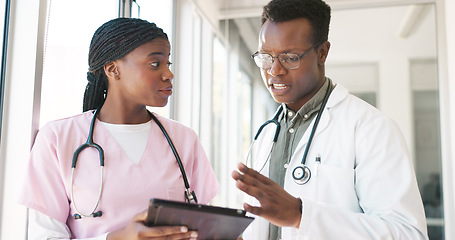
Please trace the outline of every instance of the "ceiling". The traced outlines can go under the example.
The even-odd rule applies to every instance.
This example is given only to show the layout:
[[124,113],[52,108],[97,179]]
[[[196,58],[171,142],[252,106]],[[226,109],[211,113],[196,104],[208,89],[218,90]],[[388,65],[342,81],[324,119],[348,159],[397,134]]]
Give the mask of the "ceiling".
[[[262,7],[267,4],[271,0],[215,0],[217,6],[220,12],[219,17],[221,19],[230,19],[250,17],[259,17],[262,11]],[[375,7],[392,6],[408,4],[412,3],[416,4],[421,3],[428,3],[432,0],[325,0],[325,2],[331,6],[332,10],[347,9],[369,7]]]
[[[357,29],[366,27],[370,30],[372,25],[374,30],[371,34],[385,33],[376,37],[371,43],[380,43],[386,41],[384,35],[395,35],[395,39],[404,39],[415,33],[428,17],[429,5],[408,4],[404,5],[401,0],[393,0],[392,8],[385,0],[381,1],[365,0],[327,0],[326,2],[332,6],[336,4],[337,8],[331,7],[336,10],[332,12],[332,25],[336,24],[340,21],[345,22],[346,25],[352,26],[359,22],[358,19],[362,18],[364,24],[357,26]],[[254,52],[257,48],[257,38],[260,27],[260,14],[262,11],[262,6],[266,4],[270,0],[217,0],[219,5],[220,12],[219,19],[230,19],[234,21],[237,26],[244,41],[250,51]],[[357,7],[352,9],[340,7],[343,4],[356,4],[355,2],[369,3],[371,7]],[[351,38],[343,33],[339,34],[332,34],[332,40],[340,35],[340,41],[344,42]],[[385,15],[390,16],[386,19],[382,19]],[[359,39],[354,37],[352,41],[356,41]],[[332,31],[338,26],[332,26]],[[391,24],[384,24],[389,21]],[[391,9],[397,9],[393,11]]]

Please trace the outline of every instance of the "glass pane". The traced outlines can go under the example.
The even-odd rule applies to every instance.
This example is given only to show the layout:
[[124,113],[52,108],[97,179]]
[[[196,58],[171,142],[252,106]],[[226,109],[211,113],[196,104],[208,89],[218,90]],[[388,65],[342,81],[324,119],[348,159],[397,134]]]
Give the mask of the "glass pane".
[[83,95],[87,81],[86,75],[88,68],[88,52],[91,39],[95,30],[105,22],[116,17],[118,13],[118,0],[100,0],[96,1],[88,0],[79,0],[77,1],[50,1],[48,12],[48,22],[46,32],[42,88],[40,126],[44,125],[48,121],[77,114],[82,112]]
[[213,143],[212,149],[215,171],[220,180],[222,188],[219,197],[219,204],[230,207],[241,208],[244,196],[235,186],[235,182],[230,176],[230,171],[236,168],[238,162],[244,161],[252,139],[253,93],[253,83],[252,78],[258,70],[250,56],[251,51],[244,40],[241,36],[239,28],[239,24],[234,21],[231,20],[227,21],[220,21],[220,26],[222,35],[215,39],[214,43],[213,58],[213,79],[212,85]]
[[431,240],[438,239],[444,239],[443,209],[441,175],[440,131],[439,118],[439,110],[438,91],[413,91],[415,139],[415,150],[416,170],[427,219],[429,237]]
[[252,139],[251,131],[252,133],[251,125],[252,105],[252,89],[251,80],[249,76],[245,72],[241,71],[239,74],[237,81],[237,88],[236,92],[238,93],[237,104],[237,121],[239,125],[237,140],[238,144],[238,156],[235,158],[243,161],[244,155],[248,150]]
[[132,18],[140,18],[155,23],[161,28],[168,34],[169,39],[172,39],[172,35],[173,31],[172,27],[173,25],[173,1],[151,0],[136,0],[132,7]]
[[359,92],[361,93],[352,92],[352,94],[358,97],[371,105],[375,107],[377,107],[377,103],[376,94],[375,92]]
[[[5,85],[5,81],[4,79],[0,79],[0,135],[1,137],[2,127],[3,111],[3,107],[4,95],[3,97]],[[4,29],[4,18],[5,20],[4,13],[5,13],[4,8],[0,8],[4,11],[1,12],[0,19],[0,39],[4,40],[3,39]],[[5,6],[5,0],[0,0],[0,6]],[[1,168],[2,164],[0,162],[0,171],[2,170]],[[2,42],[4,41],[0,41],[1,44],[6,44]],[[0,196],[2,192],[0,190]],[[3,57],[4,56],[0,56],[2,59]],[[3,69],[4,71],[6,70],[4,69]],[[1,52],[0,55],[2,54]],[[1,140],[0,143],[1,145]]]
[[[226,143],[223,138],[227,131],[222,131],[227,129],[222,127],[226,124],[224,116],[224,111],[225,85],[227,77],[227,52],[225,47],[222,43],[219,38],[214,38],[213,47],[213,63],[212,96],[212,138],[213,140],[211,148],[212,156],[209,156],[212,160],[215,173],[219,173],[223,172],[226,161]],[[219,205],[225,204],[226,194],[222,188],[219,195],[219,198],[214,201],[221,201]],[[223,182],[224,180],[220,178],[220,183],[221,187],[226,186]]]

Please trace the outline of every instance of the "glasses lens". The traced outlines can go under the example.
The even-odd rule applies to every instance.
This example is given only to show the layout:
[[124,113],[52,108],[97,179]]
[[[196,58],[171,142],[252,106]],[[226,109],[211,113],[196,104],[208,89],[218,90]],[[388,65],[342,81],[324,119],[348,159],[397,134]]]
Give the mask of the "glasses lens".
[[300,65],[300,59],[299,55],[292,53],[283,53],[278,56],[280,62],[285,68],[290,69],[295,69],[299,67]]
[[259,68],[265,69],[269,69],[272,65],[272,58],[269,54],[261,53],[256,53],[253,58],[256,64]]

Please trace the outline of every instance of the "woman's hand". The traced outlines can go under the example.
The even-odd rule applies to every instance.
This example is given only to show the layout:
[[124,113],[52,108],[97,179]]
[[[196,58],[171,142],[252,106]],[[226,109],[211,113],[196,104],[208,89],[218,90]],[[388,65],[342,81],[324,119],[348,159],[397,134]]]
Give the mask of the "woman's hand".
[[196,239],[198,235],[196,231],[188,231],[188,228],[184,226],[166,226],[148,227],[144,224],[147,217],[147,210],[136,215],[129,224],[125,227],[117,231],[109,233],[106,240],[124,240],[126,239],[131,240],[154,239]]

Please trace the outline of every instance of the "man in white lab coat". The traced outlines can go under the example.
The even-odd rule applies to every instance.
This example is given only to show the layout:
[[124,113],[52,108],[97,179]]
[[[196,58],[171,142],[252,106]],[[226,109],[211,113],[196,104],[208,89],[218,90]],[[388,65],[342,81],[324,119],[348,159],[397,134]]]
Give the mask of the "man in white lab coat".
[[[242,164],[232,174],[238,188],[252,197],[252,201],[244,204],[245,210],[258,217],[244,233],[244,239],[362,239],[428,239],[424,211],[410,155],[399,130],[393,121],[385,116],[378,110],[349,93],[343,86],[334,83],[325,76],[324,64],[329,51],[328,32],[330,20],[330,7],[321,0],[273,0],[264,7],[258,50],[253,57],[261,72],[265,84],[273,98],[281,105],[276,117],[280,129],[271,123],[264,128],[253,148],[253,170]],[[279,134],[276,144],[271,143],[276,130]]]

